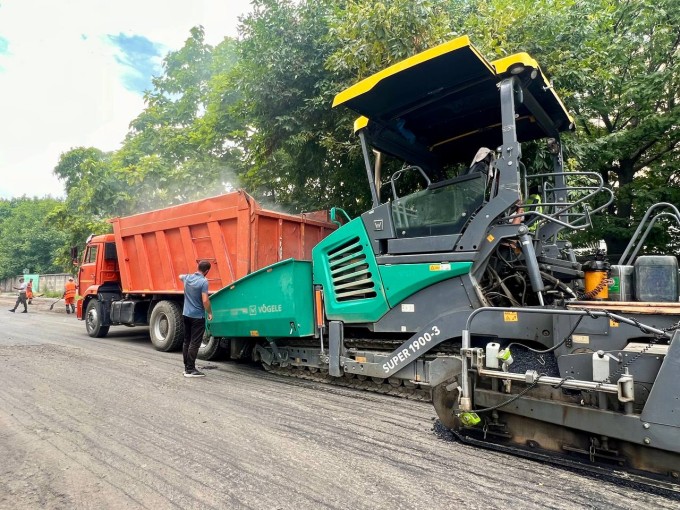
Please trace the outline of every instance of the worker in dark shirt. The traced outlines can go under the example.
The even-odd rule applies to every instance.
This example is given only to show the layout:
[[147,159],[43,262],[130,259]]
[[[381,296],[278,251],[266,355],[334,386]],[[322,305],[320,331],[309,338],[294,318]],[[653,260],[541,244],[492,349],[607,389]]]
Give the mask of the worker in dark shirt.
[[185,368],[184,377],[204,377],[205,374],[197,370],[195,365],[198,352],[205,330],[205,318],[206,312],[208,320],[212,320],[212,312],[208,294],[208,282],[206,276],[212,266],[209,261],[201,261],[198,265],[197,271],[193,274],[185,274],[178,276],[184,283],[183,325],[184,329],[183,356]]

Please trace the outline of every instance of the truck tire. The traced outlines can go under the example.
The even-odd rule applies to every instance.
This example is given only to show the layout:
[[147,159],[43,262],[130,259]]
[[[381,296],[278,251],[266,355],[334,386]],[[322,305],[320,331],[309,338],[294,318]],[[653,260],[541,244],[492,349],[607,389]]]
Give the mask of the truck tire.
[[151,313],[149,323],[151,340],[155,348],[160,351],[167,352],[176,350],[183,344],[183,325],[181,309],[178,304],[172,301],[165,300],[157,303]]
[[109,330],[109,326],[102,326],[102,315],[100,303],[95,299],[91,299],[86,307],[85,320],[86,329],[89,336],[95,338],[101,338],[106,336]]
[[224,357],[224,351],[219,338],[215,338],[207,333],[204,336],[198,352],[198,358],[207,361],[220,359]]

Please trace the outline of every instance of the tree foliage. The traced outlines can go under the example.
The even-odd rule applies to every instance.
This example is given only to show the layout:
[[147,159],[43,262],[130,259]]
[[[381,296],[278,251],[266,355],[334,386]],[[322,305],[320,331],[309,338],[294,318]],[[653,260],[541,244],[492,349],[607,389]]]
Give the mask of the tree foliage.
[[231,140],[231,133],[236,127],[223,113],[225,106],[236,97],[224,92],[224,77],[235,63],[234,40],[226,39],[216,47],[205,45],[203,29],[196,27],[180,50],[168,54],[164,61],[164,74],[153,79],[153,87],[145,95],[147,106],[131,123],[130,130],[120,149],[112,153],[105,153],[95,148],[77,147],[63,154],[53,172],[64,182],[67,198],[50,212],[50,219],[67,233],[67,240],[57,261],[66,267],[70,265],[69,246],[82,247],[89,233],[108,233],[111,229],[108,219],[220,193],[235,186],[235,169],[240,159],[241,150]]
[[366,208],[367,188],[361,184],[362,163],[356,150],[348,150],[351,130],[351,121],[348,113],[331,111],[330,104],[334,93],[338,91],[337,80],[325,67],[327,59],[337,44],[329,40],[327,20],[338,3],[330,0],[301,2],[268,0],[259,0],[254,3],[254,12],[243,20],[237,63],[233,75],[233,83],[242,96],[236,110],[243,122],[243,135],[239,141],[244,150],[244,168],[242,182],[249,191],[270,204],[274,202],[291,211],[318,209],[341,204],[359,209]]
[[234,185],[236,168],[240,157],[240,152],[233,141],[232,131],[235,127],[221,113],[236,97],[224,92],[224,77],[235,63],[235,50],[234,41],[227,39],[216,48],[205,43],[203,28],[195,27],[180,50],[168,54],[163,63],[164,74],[153,79],[153,88],[144,95],[147,107],[131,124],[131,129],[121,149],[114,154],[111,162],[115,176],[126,184],[131,192],[128,198],[128,209],[135,211],[160,207],[222,192]]
[[59,204],[58,200],[50,198],[34,199],[23,197],[10,200],[0,200],[0,274],[0,279],[11,277],[24,273],[24,268],[33,273],[49,273],[58,272],[62,269],[55,262],[64,243],[66,235],[63,230],[47,219],[50,212]]
[[[680,109],[678,105],[680,0],[589,0],[461,0],[443,3],[432,0],[369,1],[365,0],[254,0],[252,12],[242,19],[239,40],[226,39],[215,47],[205,43],[202,27],[192,29],[183,47],[165,57],[162,73],[145,96],[146,108],[133,122],[120,150],[107,154],[92,148],[78,148],[64,154],[55,172],[65,183],[68,198],[54,210],[51,218],[69,232],[69,243],[95,230],[106,230],[105,218],[173,204],[241,186],[266,202],[295,212],[341,205],[355,215],[370,207],[365,171],[358,142],[351,130],[355,115],[343,108],[331,109],[333,95],[365,77],[418,52],[466,33],[490,60],[525,50],[539,61],[576,121],[576,133],[563,137],[569,168],[598,172],[615,191],[617,199],[606,215],[594,218],[595,229],[579,236],[583,242],[606,238],[612,252],[620,252],[634,225],[651,203],[659,201],[679,202]],[[659,228],[649,243],[653,249],[676,243],[673,229]],[[525,155],[540,154],[540,146],[530,148]]]
[[123,214],[127,211],[128,195],[125,184],[115,177],[111,167],[111,155],[94,148],[78,147],[62,155],[54,172],[64,183],[67,195],[65,200],[57,204],[48,214],[48,221],[65,232],[65,240],[55,261],[64,268],[71,266],[70,247],[74,246],[83,249],[87,235],[108,233],[112,229],[106,220],[110,217]]
[[352,82],[362,79],[412,55],[446,41],[451,37],[450,19],[446,3],[433,0],[394,0],[387,2],[354,1],[346,2],[345,8],[336,8],[329,18],[329,30],[326,38],[333,43],[334,51],[327,59],[326,66],[333,74],[347,78]]
[[[595,218],[595,229],[581,237],[587,240],[606,239],[610,253],[621,253],[638,221],[652,203],[663,201],[677,203],[679,192],[677,171],[680,153],[679,59],[680,55],[680,4],[679,0],[637,1],[598,0],[587,2],[571,0],[565,2],[496,0],[491,2],[476,2],[465,22],[482,47],[500,55],[526,51],[535,56],[550,73],[559,92],[576,119],[576,134],[566,141],[577,168],[600,173],[606,183],[615,190],[615,202],[606,214]],[[670,242],[667,232],[660,228],[649,244],[660,249]]]

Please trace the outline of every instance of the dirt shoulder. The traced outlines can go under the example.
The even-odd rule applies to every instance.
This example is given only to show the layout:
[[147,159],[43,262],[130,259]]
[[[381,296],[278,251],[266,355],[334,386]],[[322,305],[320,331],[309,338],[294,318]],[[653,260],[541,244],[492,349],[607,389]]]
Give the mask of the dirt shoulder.
[[[28,312],[45,312],[50,311],[56,313],[66,313],[64,300],[56,298],[47,298],[49,297],[34,297],[31,304],[28,305]],[[17,297],[17,293],[0,293],[0,310],[7,310],[14,307]],[[21,305],[17,310],[17,312],[21,312]]]

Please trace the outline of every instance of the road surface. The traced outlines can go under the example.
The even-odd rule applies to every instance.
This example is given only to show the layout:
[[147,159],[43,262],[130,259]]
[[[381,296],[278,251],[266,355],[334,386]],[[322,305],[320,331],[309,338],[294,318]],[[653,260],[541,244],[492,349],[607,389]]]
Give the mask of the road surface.
[[432,431],[434,413],[430,405],[299,380],[283,379],[249,365],[233,363],[199,363],[209,375],[202,379],[184,379],[180,353],[159,353],[152,348],[144,328],[113,328],[106,339],[92,339],[86,335],[84,325],[58,307],[50,313],[47,299],[38,299],[27,314],[7,313],[12,298],[4,294],[0,304],[0,509],[242,509],[458,509],[521,508],[525,509],[632,508],[677,509],[678,502],[532,462],[439,439]]

